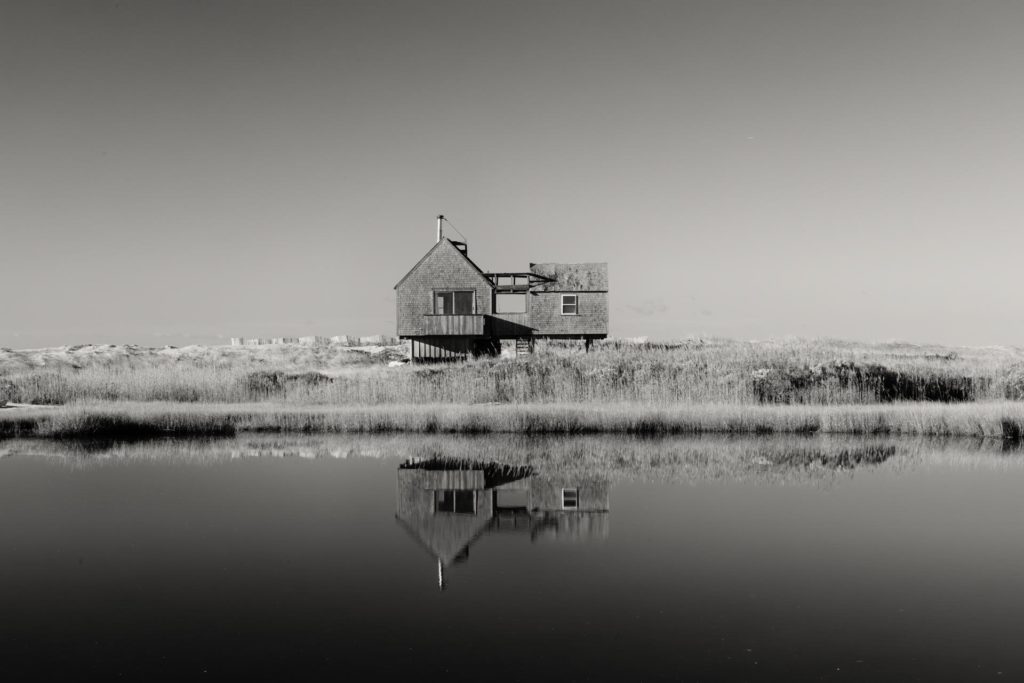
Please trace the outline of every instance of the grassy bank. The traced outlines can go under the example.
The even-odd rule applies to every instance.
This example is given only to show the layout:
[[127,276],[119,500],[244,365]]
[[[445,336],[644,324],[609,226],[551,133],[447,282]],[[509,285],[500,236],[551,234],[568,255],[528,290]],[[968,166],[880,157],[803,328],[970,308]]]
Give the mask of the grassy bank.
[[958,349],[900,344],[854,344],[836,341],[741,342],[721,340],[653,344],[612,341],[597,344],[591,353],[575,353],[567,344],[538,344],[537,353],[515,359],[485,358],[447,365],[391,367],[383,361],[355,362],[352,349],[275,349],[273,355],[243,349],[215,354],[216,348],[176,355],[135,349],[123,356],[101,355],[102,363],[91,363],[84,354],[62,357],[59,365],[48,364],[52,355],[21,353],[19,365],[0,369],[0,400],[51,407],[0,410],[0,436],[105,436],[120,438],[184,434],[225,435],[248,432],[352,432],[586,434],[792,433],[979,436],[1018,439],[1024,430],[1024,352],[1014,348]]
[[563,344],[539,344],[537,354],[517,359],[481,359],[451,365],[388,367],[386,363],[362,364],[350,362],[351,350],[334,354],[324,349],[314,355],[249,358],[243,349],[208,363],[204,354],[147,364],[141,352],[122,361],[91,364],[84,358],[75,359],[79,366],[43,364],[0,372],[0,400],[55,405],[79,401],[172,401],[197,403],[250,402],[337,405],[512,403],[642,403],[647,404],[702,403],[828,405],[885,403],[903,401],[967,402],[1024,399],[1024,352],[1011,348],[968,349],[894,344],[854,344],[837,341],[744,342],[714,340],[656,344],[642,344],[606,341],[587,354],[571,353]]
[[1024,433],[1024,403],[1002,401],[979,403],[902,403],[886,405],[866,405],[604,404],[598,405],[550,404],[331,406],[304,406],[268,403],[236,404],[197,404],[154,402],[121,402],[45,407],[11,408],[0,410],[0,436],[135,438],[171,435],[226,435],[249,432],[364,433],[400,432],[454,434],[589,434],[610,433],[644,435],[717,433],[730,434],[818,434],[959,436],[1019,439]]

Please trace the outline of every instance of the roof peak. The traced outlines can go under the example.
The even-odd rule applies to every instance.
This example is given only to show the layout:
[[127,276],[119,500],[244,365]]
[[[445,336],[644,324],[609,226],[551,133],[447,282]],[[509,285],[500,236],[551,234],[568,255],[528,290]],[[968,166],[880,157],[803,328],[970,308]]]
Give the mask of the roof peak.
[[436,242],[398,282],[393,288],[396,289],[414,272],[418,269],[423,262],[436,250],[442,245],[447,245],[447,248],[452,248],[475,270],[480,274],[484,281],[493,288],[494,285],[479,266],[469,258],[466,252],[457,246],[464,243],[459,243],[444,236],[442,239]]

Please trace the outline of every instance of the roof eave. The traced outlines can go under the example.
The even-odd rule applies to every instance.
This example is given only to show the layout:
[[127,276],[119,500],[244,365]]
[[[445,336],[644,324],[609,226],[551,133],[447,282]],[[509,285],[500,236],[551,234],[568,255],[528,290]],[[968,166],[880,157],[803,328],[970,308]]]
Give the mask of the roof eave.
[[441,245],[446,243],[460,255],[481,277],[487,285],[493,289],[494,285],[486,276],[483,270],[464,253],[454,245],[451,239],[444,238],[429,249],[393,288],[396,290],[412,273],[416,271],[423,262]]

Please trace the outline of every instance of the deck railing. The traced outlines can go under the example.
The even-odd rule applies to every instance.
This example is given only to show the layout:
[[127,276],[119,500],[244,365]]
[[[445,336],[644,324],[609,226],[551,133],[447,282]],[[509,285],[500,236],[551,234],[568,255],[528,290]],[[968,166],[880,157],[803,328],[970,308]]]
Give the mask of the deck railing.
[[426,314],[425,320],[426,335],[447,336],[480,336],[484,335],[485,318],[483,314],[459,315],[440,315]]

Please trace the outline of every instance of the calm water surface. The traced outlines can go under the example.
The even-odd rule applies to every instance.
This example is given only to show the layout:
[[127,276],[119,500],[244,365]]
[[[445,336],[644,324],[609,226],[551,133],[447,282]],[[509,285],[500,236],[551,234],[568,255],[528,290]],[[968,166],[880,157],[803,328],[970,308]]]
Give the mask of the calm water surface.
[[0,442],[0,655],[7,680],[52,678],[54,673],[131,678],[200,678],[243,674],[284,678],[408,678],[528,680],[1007,680],[1024,678],[1024,453],[990,444],[789,440],[577,441],[364,439],[190,441],[127,445]]

